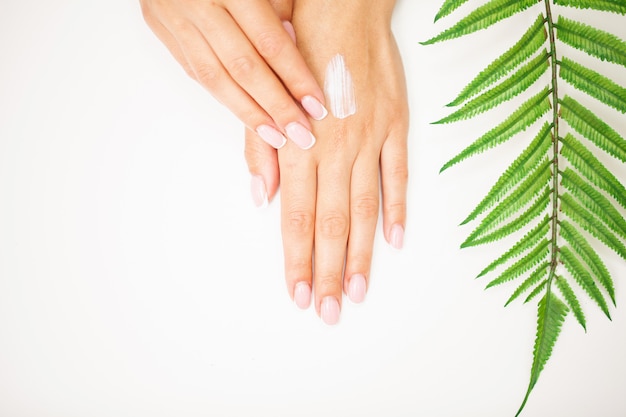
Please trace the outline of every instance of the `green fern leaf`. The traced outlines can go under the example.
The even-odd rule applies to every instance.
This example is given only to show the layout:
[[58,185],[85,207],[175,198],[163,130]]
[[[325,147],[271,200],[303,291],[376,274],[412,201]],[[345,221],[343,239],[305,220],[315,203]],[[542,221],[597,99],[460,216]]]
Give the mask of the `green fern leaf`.
[[626,43],[614,35],[610,33],[596,29],[588,25],[581,23],[559,16],[558,22],[556,26],[557,30],[558,39],[571,46],[603,60],[621,65],[626,67]]
[[489,110],[514,97],[525,91],[532,85],[549,69],[548,60],[548,54],[545,49],[542,53],[522,67],[509,78],[497,86],[470,101],[460,109],[446,117],[434,123],[435,124],[449,123],[470,118]]
[[585,292],[589,295],[591,299],[595,301],[608,318],[611,319],[607,304],[603,296],[592,277],[570,249],[566,246],[561,248],[560,255],[562,261],[565,267],[570,273]]
[[561,140],[564,146],[561,151],[563,156],[581,173],[593,184],[599,188],[605,191],[614,198],[622,207],[626,208],[626,189],[611,172],[607,170],[601,162],[576,139],[569,133]]
[[550,110],[551,104],[548,98],[549,92],[547,87],[521,105],[512,115],[499,125],[494,128],[481,137],[460,153],[449,161],[441,168],[440,173],[457,163],[469,157],[494,147],[506,141],[518,133],[525,130]]
[[596,252],[582,235],[577,231],[575,227],[565,220],[560,223],[561,230],[561,234],[565,240],[587,265],[592,274],[598,282],[600,282],[607,291],[614,305],[616,304],[615,299],[615,291],[613,281],[608,270]]
[[561,116],[569,125],[586,138],[590,140],[600,148],[621,161],[626,163],[626,140],[619,135],[619,134],[582,105],[570,97],[566,96],[560,102]]
[[561,196],[561,209],[568,217],[578,224],[585,230],[604,243],[624,259],[626,260],[626,248],[622,242],[608,229],[604,226],[602,222],[591,213],[583,207],[576,203],[570,195],[565,194]]
[[571,169],[566,169],[562,174],[562,185],[583,204],[583,206],[593,213],[621,238],[626,240],[626,220],[614,207],[610,201],[586,182]]
[[[534,285],[541,280],[548,274],[549,262],[546,262],[542,264],[524,281],[520,285],[514,292],[505,304],[505,308],[507,306],[525,292],[533,285]],[[537,294],[543,289],[542,285],[539,290]],[[548,281],[543,280],[543,286]]]
[[444,17],[449,15],[455,10],[468,1],[469,0],[446,0],[438,12],[435,17],[435,22]]
[[569,59],[564,57],[560,64],[560,74],[563,79],[581,91],[585,92],[595,98],[613,108],[623,113],[626,113],[626,88],[622,87],[606,77]]
[[512,280],[522,275],[537,265],[542,263],[549,255],[549,248],[550,242],[548,239],[544,239],[529,253],[524,257],[512,265],[497,278],[488,283],[486,289]]
[[547,34],[544,27],[544,19],[540,15],[533,24],[516,44],[495,60],[474,78],[448,106],[450,107],[459,105],[471,97],[476,95],[503,77],[530,57],[544,45],[547,38]]
[[556,275],[555,280],[556,284],[570,309],[573,313],[577,320],[586,332],[586,321],[585,316],[578,300],[573,290],[565,278]]
[[575,7],[581,9],[595,9],[595,10],[611,12],[622,14],[626,14],[626,3],[622,0],[554,0],[555,4],[564,6]]
[[471,13],[452,27],[427,41],[421,44],[428,45],[442,41],[457,38],[486,28],[496,23],[528,8],[533,6],[537,3],[536,0],[491,0],[490,2],[478,8]]
[[510,260],[519,256],[524,252],[538,243],[543,236],[547,235],[550,225],[550,218],[546,215],[543,221],[536,226],[511,248],[481,271],[476,278],[482,277],[494,269],[498,266],[503,264]]
[[483,220],[480,224],[468,237],[469,241],[475,240],[488,232],[525,206],[536,197],[541,190],[545,188],[552,176],[550,169],[551,162],[546,157],[543,162],[535,171],[528,175],[526,179],[508,196],[497,205]]
[[534,219],[540,216],[549,204],[551,192],[550,188],[546,187],[542,195],[537,199],[533,205],[528,208],[525,212],[521,214],[514,220],[489,234],[473,240],[467,239],[461,246],[462,248],[479,245],[496,241],[505,237],[519,230],[528,224]]
[[517,417],[524,407],[528,399],[531,392],[535,386],[540,374],[551,355],[555,343],[558,337],[565,318],[569,310],[567,306],[552,293],[548,286],[548,291],[544,297],[540,300],[538,307],[538,311],[537,334],[533,354],[533,361],[529,386],[521,406],[516,415]]
[[546,287],[549,279],[545,279],[537,285],[530,293],[524,301],[524,305],[525,304],[531,301],[535,298],[540,294],[541,294]]
[[539,133],[531,143],[505,171],[483,199],[461,224],[462,226],[473,220],[500,200],[528,174],[535,169],[552,144],[551,137],[551,126],[546,122]]

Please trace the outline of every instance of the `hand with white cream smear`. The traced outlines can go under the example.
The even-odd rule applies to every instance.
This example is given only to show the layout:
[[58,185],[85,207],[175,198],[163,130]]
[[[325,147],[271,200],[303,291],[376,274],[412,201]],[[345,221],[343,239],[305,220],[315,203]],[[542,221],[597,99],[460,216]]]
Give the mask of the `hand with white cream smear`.
[[[307,308],[312,297],[317,312],[326,324],[336,324],[339,319],[344,291],[353,302],[362,302],[367,291],[381,191],[383,204],[383,228],[386,239],[395,248],[402,248],[406,214],[408,108],[405,83],[401,59],[391,31],[391,16],[396,0],[368,1],[296,0],[292,20],[296,31],[299,49],[320,85],[327,81],[326,101],[333,112],[323,122],[312,121],[313,131],[318,140],[314,149],[304,151],[290,143],[278,151],[279,173],[275,166],[276,153],[252,134],[246,136],[246,157],[256,186],[265,190],[265,196],[271,198],[276,191],[280,175],[281,191],[282,227],[286,280],[289,293],[300,308]],[[329,64],[331,69],[341,67],[339,75],[350,75],[353,91],[343,82],[327,82]],[[349,96],[353,92],[354,108]]]
[[314,119],[323,119],[326,114],[322,90],[311,73],[294,43],[293,27],[290,22],[293,0],[223,0],[209,1],[187,0],[140,0],[143,16],[148,25],[190,76],[208,90],[219,101],[227,107],[250,129],[274,148],[280,148],[290,139],[302,149],[311,148],[315,142],[310,123],[305,112]]

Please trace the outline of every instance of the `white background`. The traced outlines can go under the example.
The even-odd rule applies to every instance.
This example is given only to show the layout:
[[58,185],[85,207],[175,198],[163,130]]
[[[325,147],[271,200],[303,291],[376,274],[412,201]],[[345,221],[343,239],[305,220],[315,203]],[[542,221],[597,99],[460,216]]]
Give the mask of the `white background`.
[[[477,2],[469,2],[456,14],[434,26],[433,18],[441,1],[399,1],[393,25],[404,58],[411,104],[409,216],[404,251],[393,251],[377,233],[370,291],[362,306],[345,302],[341,322],[333,328],[322,324],[312,310],[301,312],[292,304],[284,287],[278,197],[267,210],[257,211],[250,200],[240,123],[187,76],[144,24],[137,1],[3,0],[0,6],[0,417],[201,416],[513,416],[527,387],[536,323],[536,305],[503,305],[514,285],[483,291],[486,281],[472,278],[507,247],[502,244],[462,250],[458,247],[472,228],[457,226],[531,137],[523,135],[489,153],[474,158],[439,175],[439,167],[506,114],[495,111],[469,122],[437,127],[429,123],[447,114],[444,106],[481,69],[514,43],[540,12],[542,6],[471,37],[424,48],[418,44],[451,24]],[[569,316],[556,347],[525,410],[524,416],[626,416],[626,266],[612,251],[599,248],[616,280],[617,304],[611,323],[584,297],[588,321],[587,333]],[[566,10],[569,16],[600,26],[626,39],[623,16]],[[588,98],[585,102],[625,136],[626,128],[623,116]],[[605,63],[596,67],[626,86],[624,69]],[[604,159],[624,183],[626,170],[620,162]],[[512,110],[519,99],[501,109]]]

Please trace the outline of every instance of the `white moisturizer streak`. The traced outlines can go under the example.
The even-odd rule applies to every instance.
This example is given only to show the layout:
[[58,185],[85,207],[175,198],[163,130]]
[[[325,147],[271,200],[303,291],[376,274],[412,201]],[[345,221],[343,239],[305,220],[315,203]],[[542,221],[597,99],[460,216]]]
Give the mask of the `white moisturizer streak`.
[[343,119],[348,117],[356,113],[356,103],[352,78],[348,70],[343,56],[337,53],[328,64],[326,69],[324,87],[325,94],[327,99],[330,104],[330,109],[332,113],[336,118]]

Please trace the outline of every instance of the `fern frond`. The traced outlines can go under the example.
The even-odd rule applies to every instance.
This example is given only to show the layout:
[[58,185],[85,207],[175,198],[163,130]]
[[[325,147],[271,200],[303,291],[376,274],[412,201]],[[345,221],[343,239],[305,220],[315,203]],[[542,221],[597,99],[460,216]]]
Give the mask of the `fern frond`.
[[570,273],[585,292],[589,295],[591,299],[595,301],[608,318],[611,319],[607,304],[602,294],[593,279],[589,273],[576,257],[572,251],[567,246],[561,247],[560,256],[565,267]]
[[588,54],[603,60],[621,65],[626,67],[626,42],[611,33],[596,29],[588,25],[571,20],[560,15],[557,24],[556,23],[558,39],[567,44]]
[[476,278],[482,277],[483,276],[494,269],[498,266],[503,264],[512,259],[517,257],[530,248],[536,245],[543,236],[547,235],[550,225],[550,218],[546,215],[543,221],[536,226],[529,232],[518,242],[506,252],[481,271]]
[[434,20],[436,23],[440,19],[451,14],[455,10],[468,1],[469,0],[445,0],[444,4],[441,7],[437,13]]
[[578,232],[576,228],[565,220],[560,223],[561,230],[561,234],[565,240],[569,243],[571,247],[587,265],[592,274],[602,285],[608,293],[612,301],[613,305],[616,305],[615,298],[615,291],[613,281],[608,270],[596,252],[582,235]]
[[559,335],[565,318],[569,311],[568,307],[549,290],[539,303],[538,309],[537,334],[533,354],[533,361],[529,386],[521,406],[516,415],[516,417],[520,414],[526,403],[531,392],[535,386],[540,374],[551,355],[555,343]]
[[581,91],[586,93],[622,113],[626,113],[626,88],[619,85],[608,78],[565,57],[560,61],[560,74],[563,79]]
[[546,287],[549,279],[545,279],[537,285],[530,293],[524,301],[524,305],[525,304],[531,301],[539,295]]
[[496,241],[505,237],[519,230],[541,215],[548,205],[550,201],[551,189],[547,186],[543,193],[524,213],[520,214],[517,218],[498,229],[488,234],[474,240],[467,239],[461,246],[462,248],[479,245]]
[[[533,271],[528,278],[524,281],[520,285],[514,292],[505,304],[505,308],[507,306],[525,292],[538,282],[548,274],[548,269],[550,266],[550,262],[545,262]],[[542,284],[545,285],[546,281],[545,279]],[[542,287],[539,291],[541,291]]]
[[573,290],[569,284],[566,279],[560,276],[555,276],[555,282],[570,309],[573,313],[579,323],[583,328],[586,332],[586,319],[577,297]]
[[626,189],[612,173],[589,151],[571,134],[567,134],[561,141],[564,146],[561,151],[562,155],[581,173],[594,185],[605,191],[614,198],[622,207],[626,208]]
[[471,97],[476,95],[506,75],[530,57],[544,45],[547,38],[547,34],[544,27],[544,17],[540,15],[533,24],[516,44],[495,60],[474,78],[448,106],[450,107],[459,105]]
[[626,3],[622,0],[554,0],[555,4],[583,9],[595,9],[595,10],[611,12],[622,14],[626,14]]
[[525,130],[550,110],[551,104],[548,98],[549,92],[548,88],[545,88],[525,102],[510,116],[503,122],[482,136],[460,153],[449,161],[441,168],[440,173],[457,163],[474,155],[496,146],[506,141],[518,133]]
[[566,95],[560,102],[561,117],[574,129],[586,138],[611,155],[623,162],[626,162],[626,140],[619,135],[616,131],[575,100]]
[[620,256],[626,260],[626,248],[622,242],[598,219],[591,213],[583,207],[578,204],[569,194],[565,194],[560,197],[562,211],[572,220],[581,226],[585,230],[601,241]]
[[488,283],[486,289],[512,280],[522,275],[537,265],[542,263],[549,255],[549,251],[550,241],[546,238],[537,245],[534,249],[521,259],[519,260],[508,268],[497,278]]
[[552,176],[550,169],[551,162],[546,156],[543,162],[509,195],[503,200],[486,216],[475,230],[469,235],[468,240],[475,240],[479,237],[485,234],[504,221],[534,199],[538,194],[549,182]]
[[546,122],[539,133],[530,144],[506,170],[501,176],[483,199],[461,224],[462,225],[466,224],[474,219],[499,201],[530,172],[535,169],[552,144],[551,139],[551,126]]
[[491,0],[490,2],[478,8],[453,26],[427,41],[421,44],[428,45],[442,41],[457,38],[486,28],[498,22],[533,6],[537,3],[536,0]]
[[525,91],[532,85],[549,69],[548,60],[549,55],[545,49],[544,52],[523,66],[509,78],[490,90],[475,98],[466,104],[460,109],[433,124],[438,124],[449,123],[465,119],[468,119],[493,108],[504,102],[509,100]]
[[561,174],[562,180],[562,185],[575,197],[583,204],[583,206],[593,213],[621,238],[626,240],[626,220],[617,210],[610,201],[586,182],[571,169],[567,169]]

